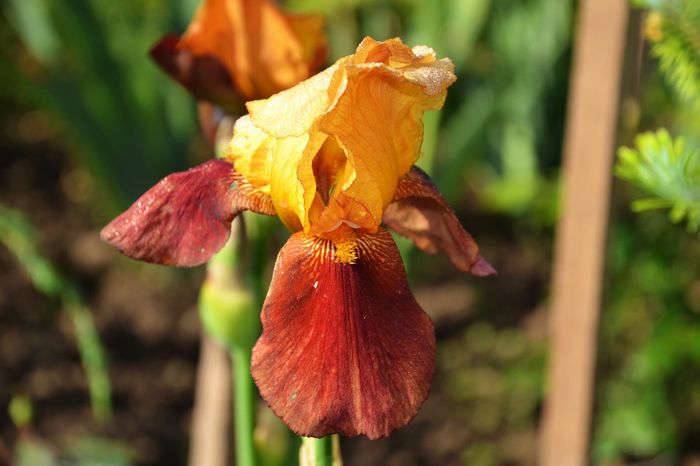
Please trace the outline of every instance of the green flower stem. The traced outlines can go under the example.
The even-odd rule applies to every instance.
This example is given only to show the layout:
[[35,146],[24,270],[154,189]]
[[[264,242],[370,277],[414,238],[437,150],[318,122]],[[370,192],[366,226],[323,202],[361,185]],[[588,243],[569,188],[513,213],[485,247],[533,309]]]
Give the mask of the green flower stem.
[[[200,294],[200,316],[205,329],[210,336],[229,349],[232,369],[232,407],[236,462],[236,466],[256,466],[258,462],[254,440],[254,433],[256,422],[256,390],[250,372],[251,349],[259,333],[258,283],[260,280],[254,257],[250,250],[248,232],[241,216],[233,222],[231,236],[225,247],[208,262],[207,277]],[[259,245],[253,242],[253,248]]]
[[[252,346],[258,333],[258,328],[256,324],[251,341],[251,346],[243,345],[233,345],[230,352],[231,356],[233,383],[234,432],[236,452],[236,466],[256,466],[258,462],[255,447],[254,434],[256,419],[256,389],[251,374],[251,354]],[[259,293],[257,284],[259,275],[254,259],[248,256],[247,260],[241,258],[241,249],[249,245],[248,230],[242,216],[238,220],[238,228],[231,232],[236,238],[237,246],[227,259],[229,268],[233,274],[241,278],[251,286],[252,285],[254,297],[251,305],[255,306]],[[257,325],[257,311],[253,311],[251,315],[255,315],[255,321]],[[252,247],[256,250],[260,247],[254,243]]]
[[78,293],[71,287],[67,288],[63,301],[64,307],[72,319],[76,334],[81,362],[86,374],[93,415],[98,422],[108,422],[112,417],[111,384],[109,377],[105,352],[96,327],[92,313],[83,303]]
[[255,387],[250,372],[251,349],[238,347],[231,347],[231,352],[233,384],[234,418],[234,431],[236,451],[236,466],[256,466],[257,462],[254,442],[255,414]]
[[304,437],[303,438],[304,447],[308,449],[308,452],[310,461],[308,466],[333,466],[333,447],[332,436],[328,436],[320,438]]

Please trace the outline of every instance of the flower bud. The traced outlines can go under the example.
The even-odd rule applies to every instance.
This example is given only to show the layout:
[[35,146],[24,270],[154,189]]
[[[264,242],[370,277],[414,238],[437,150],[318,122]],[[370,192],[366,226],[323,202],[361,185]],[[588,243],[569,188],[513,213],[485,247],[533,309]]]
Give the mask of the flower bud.
[[259,324],[258,313],[252,293],[242,287],[208,278],[204,283],[200,291],[199,304],[200,319],[205,330],[210,336],[220,343],[228,347],[236,346],[246,348],[251,348],[259,335]]

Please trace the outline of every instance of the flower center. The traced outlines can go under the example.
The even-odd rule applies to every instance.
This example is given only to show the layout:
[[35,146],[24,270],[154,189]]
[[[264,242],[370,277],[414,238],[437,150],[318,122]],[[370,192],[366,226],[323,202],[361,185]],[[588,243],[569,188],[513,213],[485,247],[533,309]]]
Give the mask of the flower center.
[[336,263],[349,264],[355,264],[358,259],[358,255],[357,251],[358,241],[357,237],[353,229],[344,223],[343,223],[336,229],[323,235],[333,243],[334,247],[334,260]]
[[337,181],[342,174],[345,167],[347,158],[344,152],[340,147],[334,137],[328,137],[320,148],[313,161],[313,171],[317,186],[317,191],[325,205],[327,205],[335,187]]

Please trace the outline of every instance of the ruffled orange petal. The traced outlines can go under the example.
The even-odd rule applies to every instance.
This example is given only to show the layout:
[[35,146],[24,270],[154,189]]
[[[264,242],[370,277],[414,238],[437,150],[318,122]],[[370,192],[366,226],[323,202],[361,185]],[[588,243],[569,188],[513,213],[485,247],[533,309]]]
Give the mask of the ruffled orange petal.
[[[313,168],[314,158],[327,139],[325,134],[314,130],[318,116],[329,104],[329,90],[337,67],[336,65],[288,90],[279,93],[266,100],[248,102],[249,115],[240,119],[236,125],[228,156],[242,174],[252,180],[266,180],[278,213],[283,222],[293,231],[299,230],[310,221],[308,215],[315,198],[316,184]],[[249,150],[253,146],[265,147],[265,151]],[[265,162],[260,161],[264,152]]]
[[190,267],[205,262],[226,243],[230,232],[230,223],[243,209],[270,215],[276,214],[269,196],[255,190],[241,175],[234,172],[231,164],[221,160],[212,160],[189,170],[169,175],[148,191],[127,210],[102,229],[101,238],[131,258],[166,265]]
[[248,102],[246,104],[252,123],[263,131],[276,138],[282,138],[290,136],[297,136],[315,129],[316,121],[327,109],[338,93],[337,74],[340,65],[337,63],[332,66],[295,86],[274,95],[267,99]]
[[398,233],[409,238],[422,250],[429,253],[441,252],[446,255],[452,264],[459,270],[481,276],[493,275],[496,271],[479,253],[479,247],[468,232],[463,228],[453,211],[427,175],[415,166],[409,173],[400,179],[393,202],[386,208],[383,218],[384,224]]
[[[342,218],[369,231],[375,230],[381,221],[383,209],[391,202],[399,177],[408,171],[419,155],[423,134],[422,115],[427,110],[441,107],[445,97],[446,88],[454,81],[451,63],[445,60],[439,68],[420,64],[421,73],[416,72],[416,64],[410,62],[402,68],[394,68],[382,62],[351,64],[346,65],[347,80],[346,89],[334,105],[321,119],[320,130],[335,135],[346,152],[349,169],[345,171],[325,216],[336,219]],[[366,39],[360,46],[353,61],[366,52],[372,58],[372,51],[365,50],[375,43],[374,49],[386,49],[386,54],[374,57],[397,62],[409,60],[422,62],[423,57],[414,55],[411,49],[391,41],[392,47]],[[326,224],[320,222],[317,229],[311,228],[312,233],[327,228]]]
[[269,0],[205,0],[179,43],[178,48],[188,51],[194,55],[215,57],[226,67],[239,93],[247,100],[268,96],[292,86],[310,76],[325,59],[325,38],[323,34],[323,21],[321,17],[287,15]]
[[399,253],[387,230],[380,229],[374,234],[359,235],[356,239],[356,260],[354,264],[337,261],[338,252],[330,240],[306,237],[302,232],[294,234],[280,252],[262,314],[263,333],[253,350],[252,373],[261,394],[275,413],[299,435],[319,437],[334,433],[350,436],[361,434],[373,439],[385,436],[409,422],[415,415],[428,394],[435,359],[435,339],[432,323],[416,302],[409,289]]
[[279,139],[274,146],[274,161],[272,170],[270,194],[281,221],[291,230],[296,231],[302,229],[304,224],[308,223],[308,214],[310,209],[304,206],[311,206],[315,197],[315,181],[313,173],[313,160],[315,155],[321,148],[326,138],[321,133],[311,132],[298,136]]
[[[271,164],[280,166],[270,180],[271,192],[277,210],[291,229],[302,229],[308,234],[321,234],[331,231],[343,222],[369,232],[376,231],[381,221],[383,210],[391,201],[399,178],[408,171],[418,157],[422,140],[422,115],[426,110],[439,108],[443,103],[447,87],[455,80],[452,63],[448,59],[437,60],[432,50],[426,47],[408,48],[397,39],[379,42],[367,37],[360,45],[355,54],[344,58],[322,73],[268,99],[247,103],[252,125],[276,140],[271,147]],[[327,157],[321,149],[330,143],[344,154],[331,164],[317,160]],[[333,180],[332,186],[321,186],[329,179]],[[318,170],[332,170],[326,174]]]

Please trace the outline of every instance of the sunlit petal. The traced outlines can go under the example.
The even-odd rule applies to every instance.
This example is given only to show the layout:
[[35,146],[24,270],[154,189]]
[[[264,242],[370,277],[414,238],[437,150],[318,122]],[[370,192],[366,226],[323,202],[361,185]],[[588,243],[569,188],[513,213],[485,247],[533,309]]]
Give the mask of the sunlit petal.
[[[423,131],[422,116],[425,111],[442,107],[447,87],[455,80],[452,63],[448,59],[436,60],[434,52],[428,47],[409,48],[398,39],[378,42],[366,37],[354,54],[339,60],[324,72],[268,99],[248,103],[250,123],[258,132],[267,134],[275,140],[270,147],[270,163],[274,166],[270,180],[271,192],[277,210],[287,225],[294,230],[302,229],[308,234],[322,234],[333,230],[342,222],[367,232],[375,232],[381,222],[383,211],[392,200],[399,178],[408,172],[420,153]],[[340,156],[333,156],[333,163],[326,163],[329,145],[333,145],[333,153],[341,152]],[[244,164],[236,164],[251,180],[255,177]],[[252,157],[241,151],[239,158]],[[293,174],[292,165],[298,166]]]
[[335,64],[324,71],[308,79],[289,89],[278,93],[267,99],[248,102],[246,106],[253,124],[272,136],[279,138],[291,136],[297,136],[315,129],[314,126],[317,120],[326,110],[335,96],[332,85],[339,66]]
[[253,351],[252,372],[261,394],[275,412],[298,434],[318,437],[337,432],[349,436],[363,434],[373,439],[385,436],[413,419],[428,393],[435,359],[435,338],[431,321],[416,302],[408,288],[401,258],[391,236],[381,228],[377,233],[357,236],[357,259],[354,264],[338,262],[334,242],[295,233],[279,253],[270,288],[262,313],[263,333]]
[[101,238],[132,258],[166,265],[193,266],[204,262],[224,245],[229,235],[231,220],[244,209],[271,215],[275,213],[269,196],[255,191],[240,175],[233,172],[231,164],[221,160],[212,160],[189,170],[169,175],[148,191],[127,210],[102,229]]
[[446,255],[452,264],[459,270],[481,276],[496,274],[495,270],[479,253],[479,248],[469,233],[464,229],[453,211],[427,175],[415,166],[407,175],[400,179],[393,203],[388,206],[384,213],[383,223],[398,233],[411,239],[422,250],[429,253],[441,252]]
[[[296,15],[285,13],[274,2],[267,0],[204,0],[183,36],[168,48],[160,47],[160,53],[153,55],[164,69],[193,91],[206,92],[204,87],[188,85],[192,81],[182,78],[190,75],[197,76],[202,74],[201,65],[216,62],[226,73],[237,93],[245,100],[265,97],[292,86],[313,74],[325,62],[326,48],[323,17],[313,15]],[[212,98],[211,94],[200,97]]]

